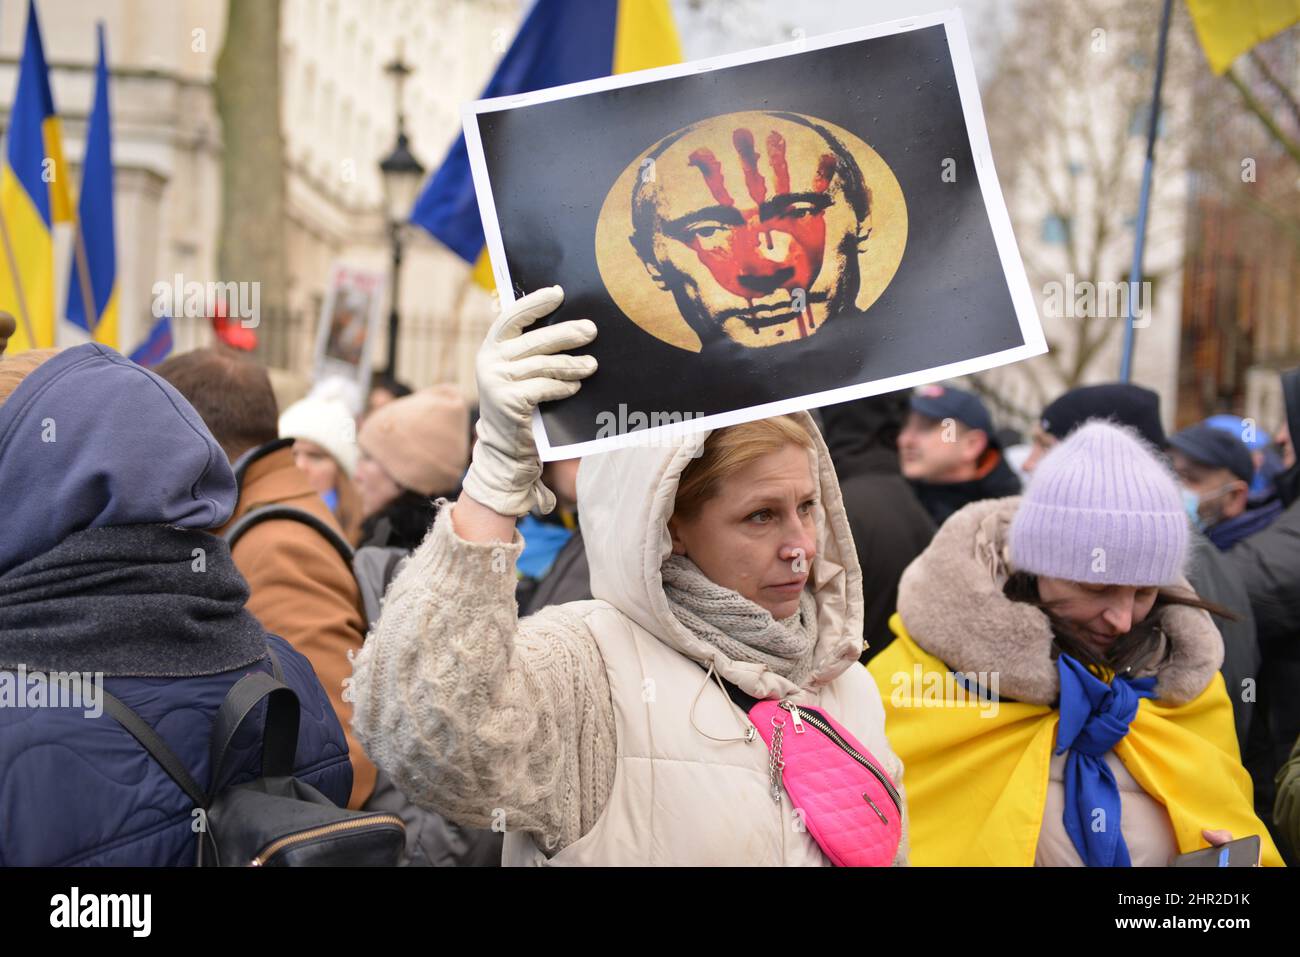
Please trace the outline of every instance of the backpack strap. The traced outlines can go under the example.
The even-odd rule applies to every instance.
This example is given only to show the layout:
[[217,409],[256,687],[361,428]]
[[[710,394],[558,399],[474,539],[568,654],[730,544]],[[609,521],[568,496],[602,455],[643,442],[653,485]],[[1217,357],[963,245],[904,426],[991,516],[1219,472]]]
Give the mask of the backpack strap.
[[352,547],[336,530],[315,515],[297,507],[285,505],[269,505],[246,512],[227,529],[223,536],[232,550],[240,538],[250,529],[263,522],[273,520],[292,520],[311,527],[327,541],[341,557],[346,567],[351,571],[354,554]]
[[136,712],[107,690],[102,690],[104,710],[134,737],[198,807],[207,807],[207,802],[203,791],[182,762],[151,726],[140,717]]
[[284,676],[281,664],[278,656],[275,652],[274,647],[268,642],[267,646],[268,658],[269,658],[274,676],[277,681],[284,682]]
[[211,762],[212,772],[210,796],[215,796],[219,783],[223,780],[229,748],[236,733],[252,710],[266,697],[268,701],[262,738],[262,777],[284,777],[292,775],[298,739],[300,708],[298,697],[292,689],[264,672],[254,672],[240,679],[229,691],[219,710],[214,723],[211,744]]
[[[194,803],[196,807],[207,808],[209,799],[182,761],[154,729],[131,708],[106,689],[102,689],[103,709],[131,734]],[[273,648],[268,644],[268,655],[276,677],[272,679],[264,673],[260,673],[261,677],[279,684],[283,677],[280,661]],[[298,713],[296,696],[292,690],[282,685],[287,693],[294,696],[293,731],[293,746],[296,751]],[[234,691],[233,686],[214,721],[214,733]],[[215,786],[218,766],[213,764],[211,770],[213,774],[212,781]],[[289,766],[292,770],[293,752],[289,753]],[[273,716],[268,708],[268,723]],[[264,768],[267,756],[264,744]]]

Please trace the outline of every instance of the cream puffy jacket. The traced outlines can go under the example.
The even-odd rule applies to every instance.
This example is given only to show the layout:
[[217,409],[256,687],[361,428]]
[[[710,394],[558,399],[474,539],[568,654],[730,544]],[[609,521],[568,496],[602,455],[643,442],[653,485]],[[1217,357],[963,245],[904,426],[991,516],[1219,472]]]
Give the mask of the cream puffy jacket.
[[[885,736],[883,709],[874,683],[857,661],[862,645],[863,606],[859,566],[829,454],[809,416],[799,415],[817,445],[810,458],[820,482],[818,553],[810,571],[819,627],[815,671],[802,688],[760,665],[734,661],[694,636],[675,619],[663,590],[660,567],[672,547],[667,529],[681,472],[698,453],[708,433],[684,437],[670,447],[626,449],[584,459],[578,478],[580,513],[595,600],[560,605],[518,621],[514,601],[514,561],[522,545],[479,545],[457,538],[447,508],[391,586],[380,621],[357,658],[349,693],[355,704],[353,727],[370,754],[410,798],[464,825],[505,830],[505,864],[819,865],[828,863],[783,792],[779,807],[769,795],[768,751],[760,738],[744,741],[748,721],[709,674],[709,668],[756,698],[780,697],[824,707],[853,733],[901,786],[902,769]],[[906,861],[906,816],[897,862]]]

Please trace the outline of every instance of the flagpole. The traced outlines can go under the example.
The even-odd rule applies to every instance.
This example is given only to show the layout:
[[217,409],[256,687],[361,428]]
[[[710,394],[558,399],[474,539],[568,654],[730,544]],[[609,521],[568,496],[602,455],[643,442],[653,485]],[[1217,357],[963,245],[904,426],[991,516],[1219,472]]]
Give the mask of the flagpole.
[[[100,317],[95,306],[94,296],[83,232],[79,196],[76,208],[77,214],[74,219],[74,253],[87,328],[92,340],[95,340]],[[104,23],[99,21],[96,27],[98,54],[96,89],[92,103],[91,117],[87,122],[85,149],[83,153],[83,194],[90,155],[90,124],[93,119],[99,91],[98,86],[100,81],[99,70],[103,70],[102,82],[107,83],[107,70],[104,46]],[[112,178],[110,174],[108,190],[112,190]]]
[[0,213],[0,238],[2,238],[6,259],[10,273],[13,278],[14,289],[18,300],[20,318],[29,343],[29,348],[38,348],[40,344],[36,340],[24,294],[7,222],[1,210]]
[[1139,203],[1134,250],[1125,305],[1125,327],[1119,381],[1126,383],[1130,381],[1134,338],[1133,306],[1138,294],[1141,276],[1154,163],[1154,153],[1158,129],[1162,88],[1166,59],[1167,43],[1172,11],[1172,0],[1165,0],[1159,36],[1155,79],[1150,112],[1146,153]]
[[88,266],[88,260],[79,216],[74,225],[74,253],[79,283],[88,330],[93,341],[99,322],[99,316],[95,307],[93,293]]

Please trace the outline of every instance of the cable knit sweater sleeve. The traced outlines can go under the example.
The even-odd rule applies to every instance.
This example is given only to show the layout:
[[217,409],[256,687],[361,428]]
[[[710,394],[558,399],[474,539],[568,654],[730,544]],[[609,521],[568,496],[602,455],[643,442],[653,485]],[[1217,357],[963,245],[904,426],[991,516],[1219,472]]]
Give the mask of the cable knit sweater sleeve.
[[616,732],[608,681],[599,651],[583,620],[558,606],[519,621],[515,601],[515,561],[523,548],[518,532],[510,545],[473,544],[458,538],[451,524],[451,508],[444,507],[423,544],[411,555],[387,593],[381,618],[356,657],[349,692],[354,704],[353,728],[372,758],[410,799],[464,825],[531,832],[548,854],[560,850],[590,830],[609,800],[615,771]]

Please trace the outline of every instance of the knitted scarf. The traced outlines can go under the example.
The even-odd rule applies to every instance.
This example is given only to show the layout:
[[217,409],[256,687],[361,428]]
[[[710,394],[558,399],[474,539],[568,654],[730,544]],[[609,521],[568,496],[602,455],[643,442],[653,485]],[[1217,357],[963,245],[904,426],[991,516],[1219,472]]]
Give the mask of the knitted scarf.
[[266,656],[265,632],[245,608],[249,587],[232,562],[226,542],[206,532],[161,525],[127,525],[87,529],[73,533],[49,551],[0,575],[0,669],[25,665],[30,669],[103,672],[106,676],[181,677],[220,673],[245,666]]
[[670,555],[661,568],[665,592],[675,617],[694,635],[735,661],[759,664],[801,686],[811,673],[818,634],[815,600],[807,589],[801,594],[799,612],[785,619],[777,621],[771,613],[732,590],[714,583],[686,556]]

